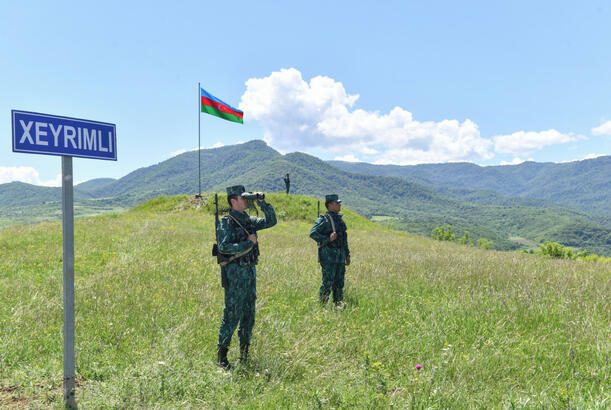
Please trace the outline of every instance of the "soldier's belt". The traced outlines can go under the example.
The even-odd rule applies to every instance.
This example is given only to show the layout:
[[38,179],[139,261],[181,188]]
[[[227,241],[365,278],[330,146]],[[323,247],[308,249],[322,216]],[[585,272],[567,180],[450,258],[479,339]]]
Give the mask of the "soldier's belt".
[[226,260],[218,263],[222,267],[223,267],[233,262],[243,256],[244,256],[250,252],[254,249],[254,244],[252,247],[247,250],[237,254],[233,255]]
[[341,244],[333,245],[332,244],[338,241],[332,241],[334,242],[329,242],[326,244],[324,244],[318,243],[318,248],[327,247],[336,249],[340,249],[342,248]]

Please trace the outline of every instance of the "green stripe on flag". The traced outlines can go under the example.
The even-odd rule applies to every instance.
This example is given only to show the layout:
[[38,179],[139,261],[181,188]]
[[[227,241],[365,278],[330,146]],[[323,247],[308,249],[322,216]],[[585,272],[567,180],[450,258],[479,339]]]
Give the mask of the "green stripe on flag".
[[224,119],[226,120],[243,124],[243,118],[241,118],[235,115],[228,113],[220,111],[210,106],[200,104],[201,108],[201,112],[207,113]]

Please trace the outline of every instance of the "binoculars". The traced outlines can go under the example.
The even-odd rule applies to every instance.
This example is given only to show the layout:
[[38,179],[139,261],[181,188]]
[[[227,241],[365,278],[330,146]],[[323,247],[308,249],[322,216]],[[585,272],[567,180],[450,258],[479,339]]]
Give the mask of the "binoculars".
[[261,192],[245,192],[241,194],[242,197],[248,200],[264,200],[265,198],[265,194]]

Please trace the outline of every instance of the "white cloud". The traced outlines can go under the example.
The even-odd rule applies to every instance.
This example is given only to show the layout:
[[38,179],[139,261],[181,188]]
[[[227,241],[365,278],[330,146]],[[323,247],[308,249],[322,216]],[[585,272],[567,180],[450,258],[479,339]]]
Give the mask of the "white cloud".
[[568,134],[563,134],[553,129],[539,132],[531,132],[520,131],[507,135],[497,136],[493,137],[494,141],[495,151],[501,153],[517,155],[524,155],[541,149],[546,146],[576,141],[578,137]]
[[376,154],[379,152],[376,149],[364,146],[361,150],[362,153],[371,155]]
[[55,179],[52,180],[42,181],[38,172],[35,168],[22,166],[16,167],[8,167],[0,166],[0,184],[18,181],[35,185],[55,187],[61,186],[62,179],[61,178],[61,173],[57,175]]
[[607,121],[598,127],[592,129],[591,131],[593,135],[597,136],[604,135],[611,136],[611,121]]
[[246,83],[246,90],[238,107],[247,113],[247,117],[260,121],[264,128],[264,140],[280,150],[292,150],[321,148],[331,153],[359,152],[372,157],[368,161],[380,163],[409,164],[429,162],[488,159],[494,155],[489,151],[492,144],[490,140],[481,137],[477,124],[467,118],[464,122],[448,119],[437,122],[421,122],[414,120],[412,113],[400,107],[396,107],[386,114],[353,108],[360,95],[347,93],[342,83],[325,76],[316,76],[306,83],[298,70],[291,68],[275,72],[264,78],[251,78]]
[[207,149],[217,148],[225,146],[224,145],[224,144],[220,142],[217,142],[211,146],[207,147]]
[[522,163],[526,161],[532,161],[535,159],[531,158],[524,160],[518,157],[516,157],[511,161],[502,161],[501,160],[500,165],[517,165]]
[[334,160],[350,162],[361,162],[357,157],[351,154],[349,154],[342,156],[338,156],[334,158]]

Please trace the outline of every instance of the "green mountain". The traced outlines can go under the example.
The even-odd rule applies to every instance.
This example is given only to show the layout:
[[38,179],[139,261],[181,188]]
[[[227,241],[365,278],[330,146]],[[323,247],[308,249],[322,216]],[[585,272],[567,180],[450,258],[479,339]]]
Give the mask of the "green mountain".
[[[339,193],[348,203],[355,204],[357,209],[366,216],[382,215],[393,215],[406,209],[424,207],[433,210],[443,211],[456,202],[425,187],[399,178],[361,175],[338,170],[318,158],[302,153],[280,154],[261,141],[253,141],[243,144],[202,151],[202,190],[209,192],[224,192],[226,186],[243,183],[249,190],[274,191],[284,191],[283,176],[288,172],[291,176],[291,192],[319,197],[331,191]],[[139,200],[155,196],[197,192],[197,152],[187,152],[154,166],[140,169],[91,193],[95,197],[118,197],[123,202],[135,197]]]
[[[567,206],[590,213],[611,216],[611,155],[597,158],[560,164],[527,162],[517,165],[483,167],[469,163],[428,164],[409,166],[385,165],[377,165],[365,163],[352,163],[340,161],[329,161],[330,164],[344,171],[372,175],[394,176],[422,182],[440,191],[447,190],[447,187],[474,190],[483,190],[494,191],[504,196],[538,199],[561,206]],[[468,195],[476,195],[472,191]]]
[[[61,201],[61,188],[57,187],[50,187],[38,186],[20,182],[10,182],[12,183],[0,184],[0,208],[5,208],[23,206],[42,205],[49,202],[54,202]],[[87,193],[74,190],[74,200],[79,200],[91,198]]]
[[[329,192],[339,193],[347,205],[369,218],[391,224],[397,228],[428,236],[436,226],[449,223],[460,237],[467,230],[474,241],[482,237],[493,240],[497,249],[511,250],[535,245],[543,240],[551,240],[580,249],[584,248],[603,255],[611,255],[611,225],[608,216],[599,216],[557,205],[551,200],[506,196],[496,191],[435,185],[420,177],[412,178],[351,172],[336,168],[330,163],[303,153],[280,154],[262,141],[251,141],[246,143],[201,151],[201,190],[207,192],[224,192],[226,186],[243,183],[248,190],[271,192],[284,191],[283,176],[288,172],[291,177],[291,192],[322,198]],[[80,204],[84,207],[92,204],[118,208],[131,207],[147,199],[164,195],[193,194],[198,192],[198,153],[190,151],[149,167],[139,169],[117,180],[93,181],[81,192],[81,183],[74,191],[82,194]],[[475,172],[480,167],[470,164],[450,164]],[[28,186],[30,190],[41,187]]]
[[83,182],[74,186],[75,189],[81,192],[90,192],[95,190],[107,185],[112,182],[116,181],[116,179],[110,178],[99,178],[95,179]]
[[[61,187],[46,187],[33,185],[21,182],[12,182],[5,184],[0,184],[0,227],[9,225],[45,222],[61,219],[62,215],[61,205],[62,191]],[[119,212],[128,209],[131,205],[122,205],[120,201],[114,198],[93,198],[88,193],[78,189],[81,183],[74,188],[74,210],[75,216],[80,217],[112,212]]]

